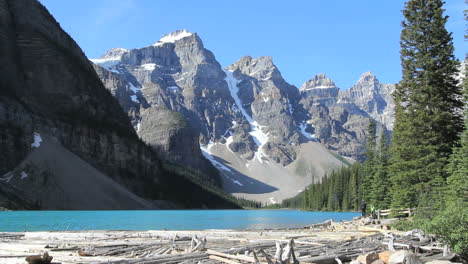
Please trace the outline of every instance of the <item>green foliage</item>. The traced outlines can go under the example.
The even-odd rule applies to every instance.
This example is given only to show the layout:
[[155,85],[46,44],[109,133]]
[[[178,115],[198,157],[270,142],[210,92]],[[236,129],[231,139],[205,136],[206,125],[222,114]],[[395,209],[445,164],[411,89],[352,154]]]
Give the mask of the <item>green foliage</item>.
[[394,97],[396,103],[395,116],[395,123],[391,148],[392,156],[390,170],[392,185],[392,206],[397,207],[412,207],[417,205],[422,198],[419,194],[429,193],[442,186],[447,176],[445,168],[453,148],[457,144],[459,134],[462,129],[462,119],[459,111],[463,105],[460,99],[461,92],[457,84],[456,76],[458,63],[453,54],[454,49],[451,35],[445,28],[447,17],[443,15],[443,2],[439,0],[429,0],[425,1],[411,0],[406,3],[403,13],[405,18],[402,24],[403,28],[401,35],[401,57],[403,72],[403,78],[397,86]]
[[454,252],[468,256],[468,208],[466,203],[449,203],[446,209],[440,212],[430,221],[423,225],[423,229],[441,239],[445,242],[452,248]]
[[363,190],[362,195],[362,199],[369,201],[371,196],[372,178],[373,173],[376,166],[377,157],[376,152],[376,122],[370,119],[368,129],[366,135],[366,150],[365,157],[366,155],[366,160],[364,164],[364,173],[365,177],[362,177],[362,182],[360,186]]
[[420,229],[422,224],[421,225],[421,221],[416,221],[413,219],[404,219],[402,220],[398,220],[394,222],[391,223],[392,230],[393,229],[401,231],[407,231],[415,229]]

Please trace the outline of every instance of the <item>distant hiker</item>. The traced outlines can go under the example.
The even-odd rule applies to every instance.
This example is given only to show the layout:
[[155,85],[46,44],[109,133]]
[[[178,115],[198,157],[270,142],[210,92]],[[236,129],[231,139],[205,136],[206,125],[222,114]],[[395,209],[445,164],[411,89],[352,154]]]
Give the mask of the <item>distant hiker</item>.
[[365,217],[366,215],[366,209],[367,205],[364,199],[361,204],[361,207],[362,217]]
[[376,213],[375,215],[376,209],[373,204],[372,206],[371,204],[371,215],[372,219],[375,219],[376,217]]

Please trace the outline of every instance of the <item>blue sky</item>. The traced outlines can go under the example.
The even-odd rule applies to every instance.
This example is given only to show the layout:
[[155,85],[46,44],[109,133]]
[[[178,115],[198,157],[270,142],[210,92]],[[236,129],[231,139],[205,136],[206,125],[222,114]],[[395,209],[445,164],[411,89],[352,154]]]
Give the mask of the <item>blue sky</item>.
[[[218,0],[82,0],[78,1],[50,0],[40,0],[49,10],[62,26],[78,43],[89,58],[97,58],[110,48],[121,47],[129,49],[143,47],[154,43],[166,33],[179,29],[186,29],[192,32],[197,32],[204,42],[206,48],[212,51],[223,67],[230,65],[244,55],[256,56],[271,56],[287,81],[298,86],[320,72],[327,74],[339,87],[346,89],[356,82],[361,74],[367,71],[373,71],[380,81],[386,83],[394,83],[399,81],[401,74],[399,55],[399,37],[401,29],[402,11],[405,0],[293,0],[285,1],[263,0],[238,0],[234,1]],[[446,14],[450,16],[447,27],[453,34],[457,58],[462,59],[467,51],[467,46],[463,39],[465,24],[463,18],[464,0],[446,0]]]

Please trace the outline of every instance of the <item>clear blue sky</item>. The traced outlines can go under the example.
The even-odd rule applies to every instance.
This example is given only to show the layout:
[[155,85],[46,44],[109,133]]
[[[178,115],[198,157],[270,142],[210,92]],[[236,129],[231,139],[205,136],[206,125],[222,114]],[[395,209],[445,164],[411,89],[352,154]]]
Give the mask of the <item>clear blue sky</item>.
[[[234,1],[218,0],[74,0],[40,0],[49,10],[62,26],[82,48],[89,58],[97,58],[110,48],[121,47],[129,49],[143,47],[154,43],[166,33],[179,29],[186,29],[192,32],[197,32],[204,42],[206,48],[212,51],[223,67],[230,65],[244,55],[256,56],[271,56],[287,81],[298,86],[318,73],[323,72],[333,79],[339,87],[346,89],[356,82],[361,74],[372,70],[383,83],[394,83],[399,81],[401,74],[399,55],[399,37],[401,29],[402,11],[405,0],[293,0],[285,1],[263,0],[238,0]],[[446,14],[450,16],[447,27],[453,34],[457,58],[462,59],[467,51],[467,46],[463,39],[465,24],[463,18],[464,0],[446,0]]]

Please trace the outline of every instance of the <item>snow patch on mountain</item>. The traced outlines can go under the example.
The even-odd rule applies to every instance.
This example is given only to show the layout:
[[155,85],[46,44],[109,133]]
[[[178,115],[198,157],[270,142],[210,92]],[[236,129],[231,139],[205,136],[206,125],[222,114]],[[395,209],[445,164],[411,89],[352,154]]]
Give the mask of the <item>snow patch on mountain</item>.
[[156,64],[154,63],[149,63],[145,64],[141,64],[143,65],[139,66],[145,70],[150,71],[154,71],[156,68]]
[[189,32],[186,30],[180,30],[164,35],[161,39],[152,45],[153,46],[159,46],[165,43],[173,43],[178,40],[182,39],[186,37],[189,37],[193,35],[193,33]]
[[268,140],[268,135],[263,132],[260,125],[254,120],[250,116],[246,111],[243,106],[241,100],[238,95],[238,89],[237,84],[240,82],[233,76],[233,72],[225,71],[226,75],[227,75],[226,79],[225,79],[228,85],[231,95],[235,102],[237,107],[249,123],[252,131],[248,133],[253,137],[253,138],[256,143],[259,147],[264,145]]
[[216,160],[212,155],[210,151],[211,146],[212,148],[213,143],[211,143],[203,147],[201,144],[200,148],[202,151],[203,156],[209,160],[214,166],[221,170],[232,172],[230,168],[227,167],[221,163]]
[[137,98],[137,93],[139,93],[141,88],[139,88],[135,86],[130,82],[128,82],[127,90],[128,89],[129,89],[135,94],[131,95],[130,94],[130,98],[133,102],[137,103],[140,103],[138,99]]
[[22,171],[21,174],[21,180],[23,180],[27,178],[28,176],[28,174],[26,172]]
[[179,87],[177,86],[169,86],[171,87],[167,87],[167,90],[171,92],[175,93],[179,91]]
[[266,134],[262,131],[262,127],[254,120],[252,118],[246,111],[243,106],[242,102],[238,95],[238,88],[237,84],[240,82],[233,76],[233,72],[224,70],[227,76],[225,79],[228,85],[231,96],[234,100],[237,107],[245,118],[249,122],[251,130],[249,133],[252,137],[255,143],[257,144],[258,148],[257,152],[255,154],[255,158],[259,160],[259,161],[263,163],[263,157],[268,157],[262,150],[263,145],[267,143],[269,139],[268,134]]
[[270,197],[269,199],[272,205],[273,204],[277,204],[278,203],[275,199],[274,197]]
[[115,71],[115,66],[116,66],[121,62],[120,58],[106,58],[102,59],[90,59],[90,61],[97,65],[98,65],[107,70],[112,72],[119,73],[121,73],[116,70]]
[[307,124],[308,123],[304,122],[299,125],[300,132],[308,139],[311,140],[318,142],[319,141],[315,138],[314,134],[312,134],[306,131],[307,125]]
[[240,186],[244,186],[244,184],[234,178],[229,176],[225,172],[233,173],[233,171],[229,168],[216,160],[213,156],[210,150],[215,144],[211,142],[207,145],[203,146],[201,144],[200,148],[202,151],[203,156],[209,160],[221,173],[223,176],[231,181],[235,184]]
[[32,148],[36,148],[40,147],[41,144],[40,143],[42,142],[42,138],[41,138],[40,134],[35,132],[33,136],[34,141],[33,142],[31,145]]
[[138,100],[136,95],[131,95],[130,97],[132,101],[136,103],[140,103],[139,100]]
[[13,172],[9,172],[5,174],[4,174],[2,178],[0,178],[0,180],[4,181],[8,183],[10,182],[14,175]]

